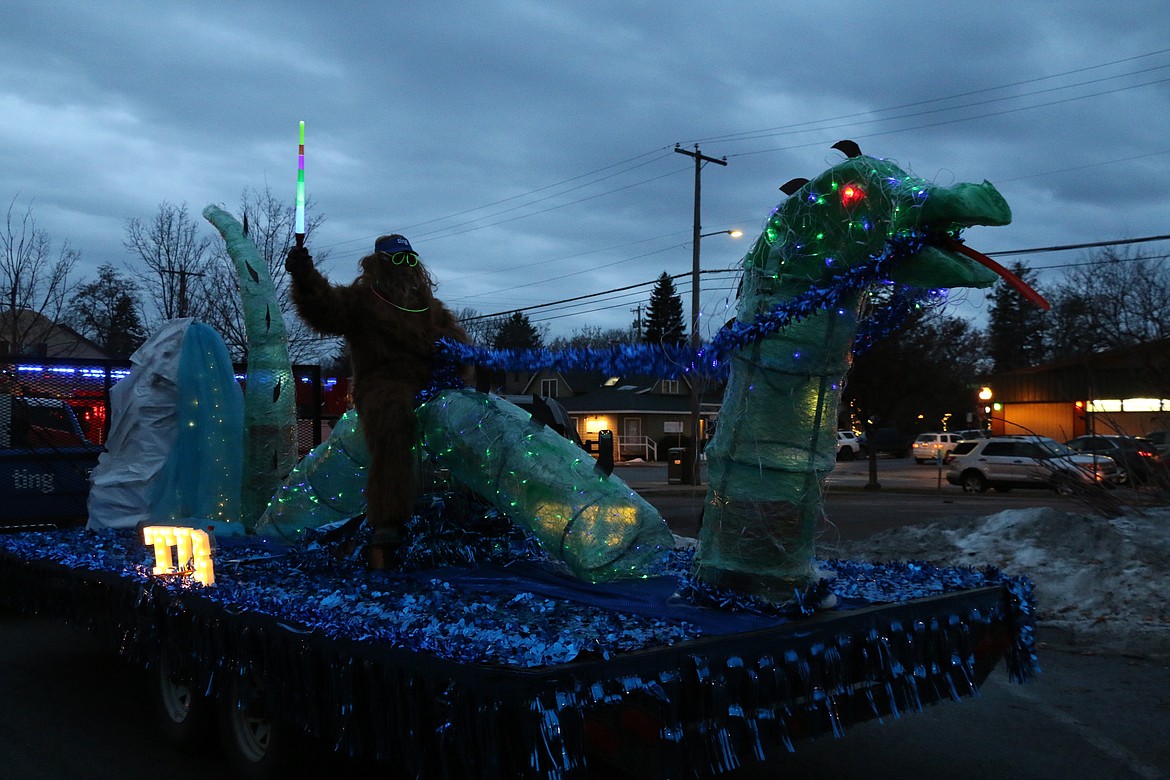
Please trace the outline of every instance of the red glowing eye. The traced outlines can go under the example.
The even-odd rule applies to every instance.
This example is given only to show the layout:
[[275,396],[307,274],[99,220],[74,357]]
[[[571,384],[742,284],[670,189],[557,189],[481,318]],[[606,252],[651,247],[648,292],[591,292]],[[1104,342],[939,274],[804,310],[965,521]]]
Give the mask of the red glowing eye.
[[853,205],[865,198],[864,190],[859,186],[854,184],[847,184],[840,189],[842,205],[846,207]]

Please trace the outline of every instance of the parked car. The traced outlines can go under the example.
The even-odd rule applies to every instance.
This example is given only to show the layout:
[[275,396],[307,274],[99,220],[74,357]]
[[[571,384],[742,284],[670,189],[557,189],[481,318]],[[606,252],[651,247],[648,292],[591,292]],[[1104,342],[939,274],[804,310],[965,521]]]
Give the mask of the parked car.
[[895,457],[906,457],[909,453],[914,437],[892,428],[880,428],[874,430],[869,434],[863,434],[858,438],[865,453],[873,452],[877,454],[889,454]]
[[955,448],[946,478],[949,483],[961,486],[966,493],[985,492],[989,487],[1004,492],[1016,487],[1027,488],[1048,488],[1067,495],[1082,487],[1099,485],[1114,486],[1124,481],[1124,471],[1109,457],[1082,454],[1050,438],[1036,436],[1004,436],[960,442]]
[[937,462],[940,458],[945,462],[949,462],[949,458],[955,447],[961,440],[958,433],[947,433],[923,433],[918,435],[912,444],[912,454],[916,463],[920,464],[930,462]]
[[37,448],[85,447],[92,446],[84,435],[73,410],[64,400],[52,398],[8,396],[10,420],[6,438],[10,446]]
[[850,430],[839,430],[836,434],[836,459],[840,461],[852,461],[861,451],[861,444],[856,434]]
[[1155,445],[1159,453],[1164,454],[1170,452],[1170,432],[1164,429],[1149,432],[1140,437],[1147,440]]
[[991,435],[989,431],[982,429],[971,429],[958,432],[961,440],[970,440],[975,439],[990,438]]
[[1086,435],[1069,440],[1066,445],[1072,449],[1084,453],[1108,456],[1123,467],[1127,473],[1128,481],[1133,484],[1143,484],[1148,482],[1158,467],[1158,455],[1156,445],[1148,439],[1118,435]]

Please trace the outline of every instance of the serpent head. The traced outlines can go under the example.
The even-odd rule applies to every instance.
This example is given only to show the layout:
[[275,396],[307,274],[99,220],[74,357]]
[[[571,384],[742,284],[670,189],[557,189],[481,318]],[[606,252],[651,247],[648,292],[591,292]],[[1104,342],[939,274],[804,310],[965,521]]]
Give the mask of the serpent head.
[[[940,186],[910,175],[893,163],[863,155],[851,141],[838,144],[850,157],[811,180],[797,179],[781,188],[790,196],[771,214],[764,231],[745,260],[745,267],[759,276],[779,282],[778,288],[825,284],[844,271],[891,256],[891,247],[897,246],[897,259],[885,268],[888,281],[927,288],[989,287],[1001,276],[1019,288],[1019,280],[989,258],[974,251],[958,240],[962,229],[976,225],[999,226],[1011,222],[1010,206],[991,183]],[[1024,295],[1036,295],[1029,288]]]

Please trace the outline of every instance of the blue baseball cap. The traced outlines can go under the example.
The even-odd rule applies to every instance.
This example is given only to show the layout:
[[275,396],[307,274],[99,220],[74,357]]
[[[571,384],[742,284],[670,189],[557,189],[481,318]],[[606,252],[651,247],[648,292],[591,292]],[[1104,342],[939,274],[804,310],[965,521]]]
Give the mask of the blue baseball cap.
[[378,238],[375,243],[375,252],[383,252],[391,255],[401,252],[405,252],[417,255],[406,238],[399,235],[387,235]]

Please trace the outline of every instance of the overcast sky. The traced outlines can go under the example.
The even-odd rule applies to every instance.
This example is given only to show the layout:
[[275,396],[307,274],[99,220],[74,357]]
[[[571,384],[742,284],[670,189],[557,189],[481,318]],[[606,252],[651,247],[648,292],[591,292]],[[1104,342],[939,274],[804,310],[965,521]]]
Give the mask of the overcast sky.
[[[186,203],[196,217],[208,202],[236,210],[243,189],[270,187],[291,202],[295,194],[297,121],[306,121],[307,192],[326,221],[310,245],[333,280],[349,282],[377,234],[406,233],[440,282],[438,293],[454,310],[469,306],[486,314],[612,289],[692,270],[693,160],[672,150],[676,143],[729,162],[702,169],[703,232],[742,228],[744,239],[718,234],[702,240],[703,269],[733,268],[782,196],[777,187],[795,176],[813,177],[842,157],[829,146],[844,137],[932,182],[992,181],[1015,212],[1012,226],[968,230],[968,242],[986,252],[1170,234],[1170,5],[1163,0],[1048,2],[644,2],[633,0],[461,2],[222,2],[5,0],[0,30],[0,206],[33,207],[38,227],[82,252],[81,278],[105,263],[139,274],[123,244],[127,218],[151,219],[161,202]],[[529,313],[560,336],[587,325],[622,327],[650,294],[650,287]],[[703,317],[718,326],[730,316],[732,275],[704,275]],[[1085,261],[1085,251],[1014,256],[1037,269]],[[979,320],[987,309],[982,292],[956,295],[954,312]],[[1170,242],[1143,244],[1151,254],[1165,254]],[[677,282],[689,310],[689,279]],[[1060,280],[1056,269],[1043,272],[1042,283]]]

